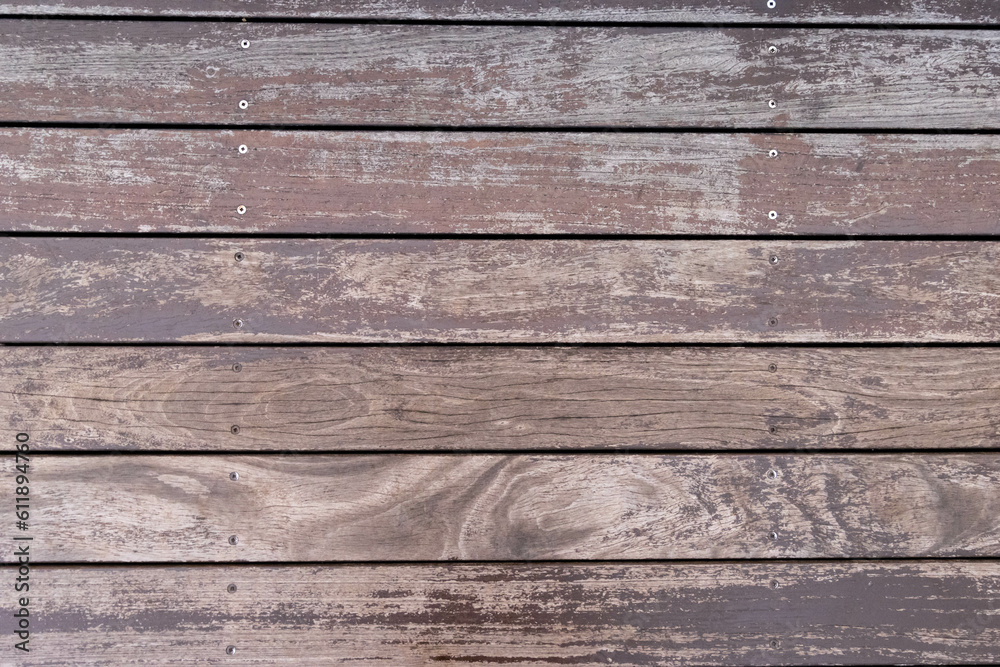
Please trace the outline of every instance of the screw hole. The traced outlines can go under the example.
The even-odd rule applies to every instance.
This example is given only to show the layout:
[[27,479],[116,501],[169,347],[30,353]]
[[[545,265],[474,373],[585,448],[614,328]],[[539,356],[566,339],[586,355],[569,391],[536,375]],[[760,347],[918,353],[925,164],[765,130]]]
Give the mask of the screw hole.
[[227,587],[227,591],[230,593],[235,593],[237,590],[237,585],[235,584],[229,584]]
[[241,154],[244,154],[248,152],[248,148],[245,144],[241,144],[238,148],[238,152]]
[[241,432],[241,429],[239,425],[233,425],[230,430],[232,434],[237,435]]
[[238,481],[239,479],[239,473],[234,471],[229,474],[229,479],[232,481]]
[[234,535],[231,535],[228,539],[229,544],[234,546],[238,544],[239,540],[238,536]]
[[234,363],[232,367],[232,370],[237,373],[241,372],[243,366],[239,363]]

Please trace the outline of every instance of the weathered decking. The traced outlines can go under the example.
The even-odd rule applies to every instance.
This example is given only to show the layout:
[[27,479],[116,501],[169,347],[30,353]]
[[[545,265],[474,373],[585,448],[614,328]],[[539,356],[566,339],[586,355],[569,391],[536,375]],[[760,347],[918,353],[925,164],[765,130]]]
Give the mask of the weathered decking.
[[0,420],[6,452],[0,460],[0,665],[760,665],[987,664],[1000,662],[1000,8],[993,0],[719,0],[274,0],[0,2]]

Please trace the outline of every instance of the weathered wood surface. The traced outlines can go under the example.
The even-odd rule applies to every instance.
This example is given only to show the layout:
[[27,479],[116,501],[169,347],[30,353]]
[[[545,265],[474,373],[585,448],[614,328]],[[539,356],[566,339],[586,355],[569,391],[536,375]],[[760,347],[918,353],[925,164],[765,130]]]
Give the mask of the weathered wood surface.
[[[1000,216],[996,193],[1000,183],[1000,137],[987,135],[673,134],[591,133],[324,132],[30,129],[0,129],[0,187],[6,189],[0,229],[18,231],[390,234],[394,233],[587,234],[881,234],[997,234]],[[767,213],[776,208],[782,215],[772,221]]]
[[462,342],[662,342],[997,341],[1000,300],[1000,244],[947,241],[708,241],[201,239],[86,238],[7,238],[0,247],[0,342],[374,342],[439,341]]
[[1000,128],[1000,33],[990,30],[871,30],[541,27],[529,26],[289,24],[3,20],[0,24],[0,89],[0,122],[112,122],[333,124],[451,126],[548,126],[836,128]]
[[[29,464],[33,562],[278,562],[315,561],[552,560],[943,557],[1000,555],[1000,454],[614,455],[514,455],[92,456],[34,455]],[[12,456],[0,464],[7,479],[16,477]],[[13,483],[1,491],[9,506],[15,506]],[[12,521],[3,529],[7,542],[20,533]],[[18,562],[10,550],[0,555],[4,563]]]
[[757,22],[770,20],[814,23],[829,22],[922,24],[992,24],[1000,21],[1000,12],[992,0],[881,0],[877,2],[862,0],[778,0],[775,7],[768,8],[765,0],[571,0],[567,1],[455,0],[242,0],[236,3],[219,0],[174,0],[151,3],[134,0],[65,0],[61,2],[0,2],[0,15],[93,15],[389,19],[599,21],[684,22]]
[[[1000,566],[995,561],[951,561],[872,562],[507,565],[228,567],[35,567],[31,573],[32,651],[5,664],[44,666],[72,664],[156,665],[231,664],[381,665],[558,664],[578,665],[987,664],[1000,660],[1000,634],[996,612],[1000,587]],[[0,631],[13,638],[11,613],[0,614]],[[6,649],[3,660],[13,660],[13,648]]]
[[29,432],[33,451],[410,451],[543,450],[898,449],[997,448],[1000,435],[1000,350],[989,348],[520,348],[516,347],[232,348],[83,348],[77,347],[0,347],[0,414],[9,433]]

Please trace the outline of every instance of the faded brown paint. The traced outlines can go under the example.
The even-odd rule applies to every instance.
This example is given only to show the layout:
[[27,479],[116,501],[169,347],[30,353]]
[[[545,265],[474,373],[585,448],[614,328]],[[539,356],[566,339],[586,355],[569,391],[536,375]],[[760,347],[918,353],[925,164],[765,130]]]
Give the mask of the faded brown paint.
[[238,349],[20,347],[0,348],[0,413],[9,432],[29,431],[34,451],[309,451],[679,449],[687,450],[996,448],[1000,434],[1000,350],[990,348],[864,349],[784,348],[510,348],[450,347]]
[[317,18],[390,19],[635,21],[688,22],[755,22],[773,20],[813,23],[828,22],[928,24],[962,23],[990,25],[1000,21],[996,4],[989,0],[779,0],[774,8],[767,8],[765,0],[525,0],[516,3],[510,0],[243,0],[236,6],[224,0],[176,0],[145,3],[134,0],[65,0],[49,2],[0,2],[0,14],[31,15],[92,15]]
[[[1000,456],[994,454],[928,455],[462,455],[183,456],[75,457],[35,455],[31,460],[32,562],[433,561],[809,558],[847,558],[1000,556]],[[0,464],[7,479],[16,474],[10,456]],[[8,542],[16,531],[12,523],[3,529]],[[13,484],[2,495],[14,506]],[[7,564],[18,560],[10,551],[0,556]]]
[[[995,561],[942,561],[878,562],[496,565],[462,564],[391,566],[209,567],[36,567],[32,572],[36,611],[32,650],[18,665],[64,666],[69,655],[80,664],[157,665],[230,664],[380,665],[710,665],[988,663],[1000,660],[1000,631],[996,615],[1000,568]],[[10,614],[2,614],[0,631],[10,635]],[[229,645],[237,647],[234,656],[224,654]]]
[[928,135],[521,133],[192,131],[37,129],[0,129],[0,185],[8,187],[0,228],[11,231],[314,233],[724,234],[729,235],[780,234],[997,234],[998,228],[997,189],[1000,185],[1000,138],[992,136]]
[[975,242],[656,241],[333,240],[325,239],[233,240],[120,238],[112,245],[102,238],[8,238],[0,248],[0,340],[11,342],[263,342],[396,342],[419,341],[486,342],[664,342],[997,341],[1000,279],[996,271],[1000,244]]
[[[991,30],[868,30],[558,27],[483,25],[391,25],[3,20],[0,24],[0,84],[6,92],[0,103],[0,121],[194,123],[252,124],[256,123],[456,126],[866,128],[1000,128],[1000,34]],[[249,49],[239,48],[244,37],[252,42]],[[246,111],[237,107],[239,100],[250,102]]]

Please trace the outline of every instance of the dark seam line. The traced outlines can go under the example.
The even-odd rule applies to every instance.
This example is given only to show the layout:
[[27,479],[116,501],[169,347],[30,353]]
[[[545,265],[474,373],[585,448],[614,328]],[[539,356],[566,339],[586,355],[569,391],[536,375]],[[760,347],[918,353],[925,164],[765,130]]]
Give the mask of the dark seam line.
[[447,347],[512,348],[735,348],[797,348],[820,349],[843,348],[847,349],[868,348],[1000,348],[1000,341],[953,342],[941,341],[873,341],[869,342],[835,341],[824,343],[789,341],[715,342],[572,342],[568,341],[512,342],[501,341],[472,343],[465,341],[354,342],[315,342],[311,341],[289,342],[238,342],[232,343],[208,341],[38,341],[0,341],[0,347],[54,347],[133,348],[139,347],[160,348],[223,348],[242,349],[265,348],[366,348],[370,347],[413,348]]
[[860,18],[856,21],[797,20],[783,17],[719,21],[657,21],[653,20],[615,21],[576,19],[530,19],[422,18],[338,17],[242,16],[237,13],[229,16],[171,15],[146,15],[67,13],[35,14],[26,13],[0,14],[0,20],[62,21],[91,22],[106,21],[122,23],[136,22],[185,23],[277,24],[423,26],[499,26],[522,27],[714,29],[732,28],[755,29],[786,29],[889,30],[912,31],[924,30],[997,31],[998,25],[962,20],[951,22],[930,22],[926,23],[891,21],[880,21],[878,17]]
[[630,241],[695,241],[784,242],[890,242],[897,243],[952,242],[1000,243],[1000,224],[996,234],[897,234],[732,234],[634,233],[616,234],[612,232],[602,234],[560,233],[320,233],[294,232],[285,233],[227,232],[128,232],[22,231],[18,230],[0,231],[0,238],[53,238],[70,240],[79,238],[146,239],[244,240],[292,240],[311,241],[332,240],[359,241],[516,241],[527,240],[550,241],[590,241],[595,242]]
[[186,123],[71,121],[42,121],[20,120],[0,122],[0,129],[54,129],[194,131],[372,132],[402,132],[483,133],[509,133],[528,134],[532,133],[694,134],[750,134],[783,135],[812,134],[857,134],[873,136],[888,135],[973,135],[994,136],[1000,134],[1000,128],[965,128],[845,127],[829,128],[805,126],[785,127],[734,126],[730,127],[707,127],[696,125],[666,126],[626,126],[604,125],[575,126],[487,125],[475,124],[453,125],[418,124],[341,124],[333,123],[289,124],[267,123]]
[[[396,560],[290,561],[233,561],[193,562],[178,561],[100,562],[76,561],[50,561],[32,560],[32,567],[102,568],[115,569],[126,567],[158,568],[169,567],[173,568],[264,567],[300,567],[333,566],[337,567],[426,566],[453,568],[473,568],[483,566],[499,566],[556,567],[570,565],[614,566],[662,564],[666,565],[703,564],[707,565],[746,564],[772,565],[819,564],[840,565],[853,562],[874,563],[882,562],[939,563],[958,563],[974,561],[994,562],[1000,566],[1000,559],[996,556],[964,556],[886,556],[833,558],[829,557],[777,558],[772,559],[750,558],[699,559],[695,558],[661,559],[633,559],[611,560],[604,559],[530,560],[515,559],[509,560]],[[15,563],[2,563],[0,568],[15,568],[20,567]]]
[[[52,450],[40,449],[31,449],[31,456],[63,458],[76,457],[117,457],[121,458],[152,457],[280,457],[305,457],[309,456],[338,457],[395,457],[500,456],[513,457],[536,456],[557,456],[571,458],[583,455],[609,457],[613,456],[684,457],[706,458],[722,456],[726,457],[817,456],[841,457],[848,455],[855,457],[888,457],[925,455],[931,457],[959,455],[985,455],[994,456],[1000,452],[998,448],[973,448],[881,449],[835,448],[715,449],[628,448],[616,449],[606,448],[475,450],[457,448],[453,450],[392,450],[284,450],[280,449],[228,450]],[[42,435],[36,435],[36,440],[46,438]]]

